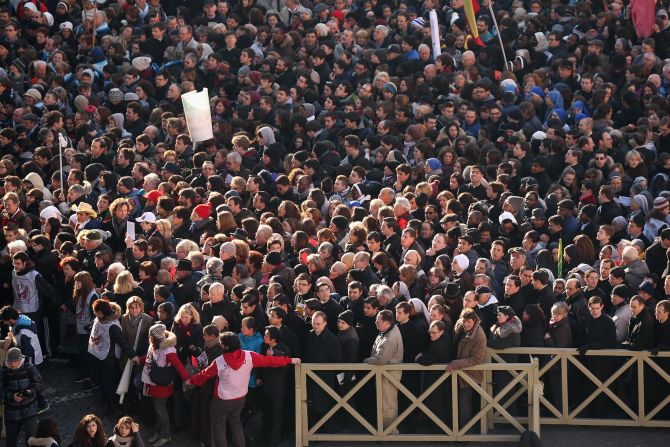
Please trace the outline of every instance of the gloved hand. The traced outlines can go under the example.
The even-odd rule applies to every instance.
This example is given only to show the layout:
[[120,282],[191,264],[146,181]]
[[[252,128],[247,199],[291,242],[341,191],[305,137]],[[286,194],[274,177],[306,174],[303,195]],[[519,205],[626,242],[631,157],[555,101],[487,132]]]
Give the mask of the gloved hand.
[[657,347],[652,347],[650,350],[651,355],[653,356],[657,356],[659,352],[659,348]]
[[588,350],[588,346],[584,345],[585,346],[580,346],[577,350],[581,356],[585,355]]

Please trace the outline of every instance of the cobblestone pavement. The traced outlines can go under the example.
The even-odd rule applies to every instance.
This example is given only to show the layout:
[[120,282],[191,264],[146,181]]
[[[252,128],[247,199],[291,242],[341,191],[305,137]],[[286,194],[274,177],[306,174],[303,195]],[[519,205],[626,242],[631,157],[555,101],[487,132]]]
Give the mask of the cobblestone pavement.
[[[64,446],[69,444],[77,424],[83,415],[91,413],[99,414],[103,409],[96,393],[83,392],[80,385],[73,382],[74,370],[62,362],[49,361],[42,370],[43,382],[43,391],[50,404],[50,411],[45,415],[56,419],[61,430]],[[666,446],[670,444],[670,429],[647,429],[604,427],[561,427],[545,426],[542,430],[542,445],[553,447],[593,447],[594,443],[599,447],[649,447]],[[169,446],[180,447],[198,447],[199,443],[193,439],[187,429],[173,434],[173,441]],[[376,446],[381,444],[375,443],[322,443],[318,446],[329,447],[347,447]],[[107,433],[111,433],[115,420],[111,418],[102,418]],[[485,443],[472,443],[478,446],[494,446],[503,447],[517,444]],[[416,447],[417,443],[393,443],[393,447]],[[142,426],[142,431],[145,441],[152,433]],[[281,447],[290,447],[295,443],[286,441]],[[438,446],[440,443],[425,443]],[[5,445],[4,440],[0,445]]]

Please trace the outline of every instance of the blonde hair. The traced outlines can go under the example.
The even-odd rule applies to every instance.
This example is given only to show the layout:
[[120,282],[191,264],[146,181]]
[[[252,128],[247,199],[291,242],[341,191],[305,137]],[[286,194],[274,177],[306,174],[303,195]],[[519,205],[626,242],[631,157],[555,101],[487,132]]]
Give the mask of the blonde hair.
[[126,294],[131,292],[138,286],[132,275],[129,271],[125,270],[118,274],[115,281],[114,285],[113,290],[115,294]]
[[164,236],[164,237],[168,239],[172,237],[172,225],[169,220],[165,219],[160,219],[156,221],[157,230]]
[[192,304],[188,303],[181,306],[178,311],[174,318],[174,321],[179,324],[184,313],[189,313],[192,317],[192,323],[200,324],[200,317],[198,312]]

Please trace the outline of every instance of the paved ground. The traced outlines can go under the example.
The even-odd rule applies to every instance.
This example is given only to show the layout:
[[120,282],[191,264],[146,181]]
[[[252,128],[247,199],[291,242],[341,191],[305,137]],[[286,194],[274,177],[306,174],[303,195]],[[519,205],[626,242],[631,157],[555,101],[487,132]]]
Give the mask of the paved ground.
[[[70,443],[77,424],[84,414],[102,412],[102,407],[95,394],[82,392],[79,385],[72,382],[73,370],[65,364],[50,362],[43,369],[44,392],[51,405],[48,415],[57,420],[63,436],[64,446]],[[542,434],[542,446],[560,447],[649,447],[666,446],[670,444],[670,429],[647,429],[604,427],[600,428],[564,427],[556,427],[544,426]],[[173,434],[173,441],[170,445],[176,447],[198,447],[198,443],[194,441],[190,434],[187,430]],[[357,447],[363,445],[374,446],[378,443],[318,443],[321,447]],[[110,418],[103,418],[106,431],[110,433],[115,421]],[[417,443],[391,443],[395,447],[416,447]],[[484,443],[473,445],[484,446],[505,446],[517,444]],[[142,426],[145,440],[151,435]],[[293,443],[285,442],[282,447],[291,447]],[[441,445],[437,443],[425,443],[428,444]],[[5,445],[4,440],[1,445]]]

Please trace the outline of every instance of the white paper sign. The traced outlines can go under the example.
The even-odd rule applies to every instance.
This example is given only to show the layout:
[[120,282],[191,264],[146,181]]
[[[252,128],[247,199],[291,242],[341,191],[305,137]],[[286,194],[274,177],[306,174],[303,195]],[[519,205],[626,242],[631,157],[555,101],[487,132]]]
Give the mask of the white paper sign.
[[130,222],[127,222],[127,229],[126,231],[128,236],[133,240],[135,240],[136,236],[135,229],[135,224],[136,223],[128,221]]
[[211,139],[213,139],[213,134],[210,105],[208,91],[206,88],[201,92],[194,91],[181,95],[187,125],[191,138],[194,143]]
[[435,10],[431,10],[429,13],[430,24],[431,30],[431,35],[433,51],[433,59],[435,60],[441,54],[440,37],[439,27],[437,14]]

